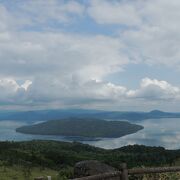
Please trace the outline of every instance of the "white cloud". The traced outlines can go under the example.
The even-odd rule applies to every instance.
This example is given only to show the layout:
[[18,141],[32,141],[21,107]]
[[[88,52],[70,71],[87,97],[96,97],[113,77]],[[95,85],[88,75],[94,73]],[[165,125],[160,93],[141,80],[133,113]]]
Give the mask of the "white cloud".
[[[58,32],[30,32],[10,30],[11,26],[7,23],[7,28],[0,33],[0,78],[4,83],[1,88],[2,96],[0,94],[0,104],[19,104],[33,106],[55,104],[75,104],[88,103],[90,101],[112,101],[112,98],[121,96],[124,92],[126,88],[119,86],[117,87],[110,83],[103,83],[103,78],[109,74],[121,70],[123,66],[128,63],[128,59],[124,52],[124,46],[121,41],[115,38],[101,35],[88,35],[90,36]],[[75,4],[69,0],[68,9],[69,8],[71,12],[71,5]],[[99,79],[100,81],[94,81],[91,79]],[[7,14],[12,18],[12,14]],[[25,82],[21,84],[17,82]]]
[[138,10],[136,6],[134,6],[134,3],[128,3],[125,1],[111,1],[103,0],[105,1],[99,0],[93,0],[89,2],[91,2],[91,6],[88,8],[88,12],[91,17],[95,19],[97,23],[102,24],[121,24],[125,25],[132,26],[139,24],[141,24],[141,19],[138,13]]
[[75,91],[72,91],[77,93],[75,96],[76,98],[78,93],[79,98],[85,98],[97,100],[107,100],[112,101],[116,100],[116,99],[124,96],[126,92],[126,88],[122,86],[118,86],[111,83],[106,83],[101,81],[95,80],[91,80],[84,83],[80,84],[74,88],[72,89]]
[[7,23],[10,17],[9,14],[4,6],[0,5],[0,21],[1,19],[0,24],[0,32],[7,30],[8,26]]
[[100,79],[109,74],[121,70],[123,65],[127,64],[129,60],[128,59],[124,52],[124,48],[121,42],[117,39],[105,36],[81,36],[62,33],[9,33],[8,38],[5,38],[4,41],[0,41],[0,75],[9,76],[18,76],[22,75],[27,76],[41,75],[44,73],[47,75],[51,73],[59,76],[60,78],[68,76],[68,77],[77,76],[83,80],[88,80],[92,78]]
[[37,108],[44,107],[42,108],[55,107],[86,107],[109,108],[113,108],[117,109],[119,107],[123,108],[126,107],[133,107],[133,106],[137,109],[142,108],[142,104],[148,108],[161,107],[162,103],[166,102],[167,107],[171,106],[175,104],[178,105],[180,101],[180,88],[172,85],[165,81],[161,81],[154,79],[146,78],[142,79],[139,89],[131,90],[126,87],[110,83],[106,83],[102,81],[98,80],[80,81],[76,78],[68,82],[62,81],[61,79],[52,77],[51,80],[47,75],[46,78],[37,78],[33,81],[27,80],[22,83],[18,83],[17,81],[12,78],[5,79],[1,78],[0,81],[0,104],[8,106],[13,105],[23,106],[29,108],[35,107]]
[[14,104],[19,103],[23,100],[24,103],[24,100],[26,92],[31,84],[32,84],[32,82],[28,80],[23,83],[24,84],[18,84],[14,79],[10,78],[2,78],[4,79],[0,79],[0,104]]
[[23,83],[20,87],[24,89],[26,91],[27,91],[29,87],[32,83],[32,81],[28,80],[27,79],[24,83],[24,85]]
[[145,78],[141,80],[140,88],[136,90],[131,90],[127,92],[128,97],[133,98],[138,98],[147,99],[151,101],[152,100],[158,101],[159,100],[179,100],[180,96],[180,88],[178,87],[173,86],[167,82],[165,81],[161,81],[154,79]]
[[127,47],[127,53],[132,60],[137,63],[144,62],[148,64],[161,64],[179,69],[180,67],[180,48],[180,25],[179,21],[180,13],[180,3],[178,0],[174,0],[173,2],[166,0],[153,0],[149,1],[139,0],[131,1],[133,0],[121,1],[116,0],[112,1],[105,0],[105,1],[98,0],[100,1],[92,1],[89,11],[90,15],[97,23],[102,24],[110,25],[111,24],[118,24],[122,26],[120,27],[130,26],[123,30],[119,28],[119,37],[124,43]]
[[89,103],[99,102],[102,103],[107,102],[107,103],[115,101],[119,98],[124,97],[126,92],[126,88],[122,86],[117,86],[111,83],[107,83],[100,81],[95,80],[91,80],[84,82],[78,81],[78,79],[72,79],[69,83],[60,81],[62,80],[56,79],[47,79],[45,80],[39,79],[39,81],[37,80],[31,85],[27,92],[28,98],[37,103],[39,102],[52,103],[52,102],[72,105],[86,105]]
[[[84,11],[84,9],[83,5],[82,5],[76,1],[72,1],[54,0],[50,0],[52,1],[46,0],[38,0],[34,1],[28,0],[28,1],[23,3],[19,3],[19,7],[21,11],[21,15],[23,11],[26,18],[26,19],[30,19],[32,23],[44,23],[52,21],[60,22],[60,23],[64,22],[68,22],[72,20],[74,15],[82,15]],[[17,11],[16,14],[18,15]]]
[[[0,5],[0,103],[32,105],[46,104],[51,106],[53,104],[70,105],[87,105],[91,103],[111,106],[136,106],[139,102],[141,107],[145,104],[166,100],[179,102],[179,87],[176,87],[165,81],[161,81],[147,78],[143,79],[140,86],[137,90],[129,90],[125,87],[120,85],[116,85],[110,82],[105,82],[105,77],[116,72],[122,71],[124,66],[133,63],[163,64],[178,69],[180,65],[180,55],[179,51],[180,43],[180,28],[179,24],[180,10],[180,3],[176,0],[172,2],[165,0],[154,0],[150,1],[138,0],[109,1],[105,0],[89,1],[87,12],[85,12],[85,6],[76,1],[41,0],[33,1],[29,1],[17,3],[15,9],[7,8],[3,5]],[[116,24],[118,34],[108,35],[101,35],[100,32],[92,34],[81,33],[63,33],[60,28],[60,24],[66,25],[78,17],[90,15],[100,25],[106,25],[110,26]]]

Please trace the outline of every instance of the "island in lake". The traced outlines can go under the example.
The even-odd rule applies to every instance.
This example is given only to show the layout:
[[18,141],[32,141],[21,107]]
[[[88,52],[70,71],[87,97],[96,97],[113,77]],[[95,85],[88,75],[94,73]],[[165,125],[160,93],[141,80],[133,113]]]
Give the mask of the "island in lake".
[[18,132],[27,134],[46,135],[56,135],[67,136],[71,137],[73,136],[86,137],[97,138],[95,137],[110,138],[115,138],[134,133],[144,128],[142,126],[124,121],[108,121],[100,119],[86,118],[66,118],[68,119],[55,120],[47,121],[42,123],[20,127],[15,130]]

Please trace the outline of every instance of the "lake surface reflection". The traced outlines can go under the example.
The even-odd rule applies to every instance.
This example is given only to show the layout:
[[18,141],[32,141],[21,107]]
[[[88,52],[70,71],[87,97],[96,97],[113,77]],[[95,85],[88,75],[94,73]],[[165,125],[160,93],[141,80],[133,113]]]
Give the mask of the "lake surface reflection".
[[119,138],[99,138],[94,140],[92,139],[70,138],[59,136],[29,135],[18,133],[14,130],[18,127],[19,127],[26,124],[21,122],[15,121],[0,121],[0,140],[2,141],[6,140],[15,141],[20,141],[36,139],[66,141],[70,142],[75,140],[78,141],[88,144],[108,149],[112,149],[120,147],[127,145],[140,144],[151,146],[162,146],[168,149],[180,149],[180,118],[165,118],[161,119],[152,119],[141,121],[135,123],[144,126],[144,129],[134,134],[129,135]]

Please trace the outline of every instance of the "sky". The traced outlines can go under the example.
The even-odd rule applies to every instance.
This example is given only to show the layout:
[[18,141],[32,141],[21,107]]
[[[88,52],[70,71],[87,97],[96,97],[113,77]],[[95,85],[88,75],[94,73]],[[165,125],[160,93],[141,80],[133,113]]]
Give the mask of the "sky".
[[180,111],[180,9],[180,0],[174,0],[101,0],[0,0],[0,109],[16,110],[29,109],[47,109],[70,108],[99,109],[125,111],[148,111],[154,109],[158,109],[166,111]]

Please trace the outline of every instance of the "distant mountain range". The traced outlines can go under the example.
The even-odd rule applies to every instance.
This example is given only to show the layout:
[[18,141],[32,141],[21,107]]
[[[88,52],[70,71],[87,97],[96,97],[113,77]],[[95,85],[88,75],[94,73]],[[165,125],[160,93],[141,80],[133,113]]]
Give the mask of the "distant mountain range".
[[68,119],[54,120],[48,121],[41,123],[17,128],[16,131],[19,132],[27,134],[51,135],[57,135],[75,137],[73,136],[83,137],[96,138],[100,137],[111,138],[121,137],[125,135],[131,134],[143,129],[143,127],[139,125],[128,123],[130,122],[118,121],[107,121],[99,119],[91,118],[66,118]]
[[94,110],[74,109],[62,109],[58,110],[43,110],[29,111],[15,112],[4,111],[0,112],[0,120],[12,120],[25,121],[29,123],[31,123],[41,121],[54,120],[72,117],[80,117],[82,118],[87,117],[104,119],[117,120],[126,120],[135,121],[149,119],[170,118],[180,118],[180,113],[163,112],[158,110],[154,110],[150,112],[133,112],[113,111],[108,111]]

